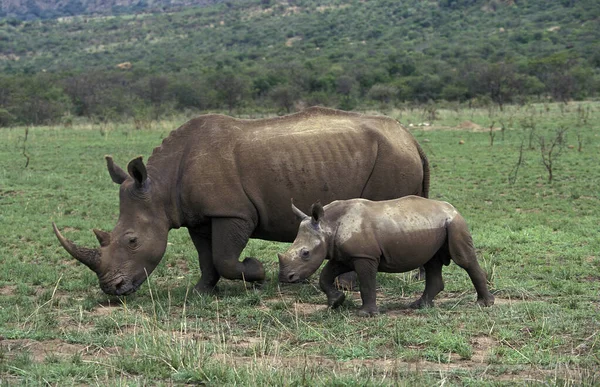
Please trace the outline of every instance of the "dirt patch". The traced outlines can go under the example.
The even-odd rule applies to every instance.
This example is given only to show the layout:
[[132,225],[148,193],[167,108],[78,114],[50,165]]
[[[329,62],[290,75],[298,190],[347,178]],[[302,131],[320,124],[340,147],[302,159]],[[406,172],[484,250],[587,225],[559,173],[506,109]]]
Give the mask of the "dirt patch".
[[38,341],[26,339],[13,339],[9,340],[0,340],[0,346],[5,356],[10,357],[25,352],[29,353],[33,362],[44,362],[48,357],[64,359],[77,355],[81,356],[82,360],[91,360],[99,358],[107,357],[117,352],[114,348],[103,348],[93,345],[71,344],[58,339],[42,341]]
[[492,349],[496,346],[496,342],[491,338],[487,336],[479,336],[471,339],[471,344],[473,349],[473,353],[470,361],[474,363],[487,363],[490,354]]
[[[462,122],[456,126],[448,126],[426,123],[410,124],[408,125],[409,129],[417,129],[425,131],[431,131],[435,130],[446,131],[461,131],[484,132],[488,132],[491,128],[482,126],[471,121],[467,120]],[[501,130],[501,128],[493,127],[492,131],[497,131]]]
[[287,39],[285,45],[285,46],[290,47],[292,47],[295,42],[303,40],[302,39],[302,37],[296,36],[297,37],[292,37]]
[[0,190],[0,199],[8,197],[20,196],[24,195],[25,192],[23,191],[11,190]]
[[[320,356],[310,356],[293,358],[273,356],[261,357],[220,354],[213,356],[218,361],[230,365],[234,368],[245,367],[249,369],[264,369],[297,368],[304,365],[305,369],[325,369],[334,374],[356,374],[359,370],[371,369],[374,375],[388,375],[392,377],[402,372],[433,373],[441,373],[462,370],[472,371],[482,369],[481,378],[491,380],[504,380],[508,381],[519,380],[537,381],[541,382],[563,378],[570,380],[581,380],[582,374],[571,369],[562,369],[544,370],[535,368],[507,367],[501,375],[495,375],[487,374],[489,366],[484,359],[484,355],[476,354],[472,360],[458,360],[458,356],[451,357],[449,363],[438,363],[425,360],[411,361],[406,361],[399,359],[357,359],[346,361],[337,361]],[[480,337],[484,347],[488,338]]]
[[484,129],[483,127],[471,121],[467,120],[460,123],[457,127],[458,129],[476,131],[480,131]]
[[321,312],[326,310],[328,306],[323,303],[324,304],[310,304],[298,302],[294,302],[293,304],[293,308],[296,314],[305,316],[308,315],[312,314],[316,312]]
[[12,296],[16,294],[16,288],[18,288],[14,285],[9,285],[0,288],[0,295],[5,296]]

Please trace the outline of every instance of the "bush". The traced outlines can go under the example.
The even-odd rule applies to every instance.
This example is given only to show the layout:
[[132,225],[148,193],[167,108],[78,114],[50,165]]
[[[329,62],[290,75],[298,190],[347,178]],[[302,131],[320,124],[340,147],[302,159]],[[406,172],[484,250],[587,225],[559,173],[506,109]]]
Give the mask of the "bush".
[[0,108],[0,127],[7,127],[11,125],[15,122],[15,117],[9,112],[6,109]]

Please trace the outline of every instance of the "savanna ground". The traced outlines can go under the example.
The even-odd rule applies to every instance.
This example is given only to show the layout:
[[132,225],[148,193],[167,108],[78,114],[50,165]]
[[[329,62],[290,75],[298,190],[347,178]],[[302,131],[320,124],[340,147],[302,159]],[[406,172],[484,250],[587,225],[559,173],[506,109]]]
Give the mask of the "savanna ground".
[[[386,112],[410,127],[430,157],[432,176],[431,197],[452,202],[468,220],[480,258],[497,301],[490,309],[475,305],[475,293],[466,273],[453,264],[443,269],[447,288],[439,295],[434,308],[410,310],[407,305],[421,294],[424,284],[408,274],[379,274],[378,302],[383,313],[375,318],[360,318],[355,314],[360,302],[359,294],[351,291],[343,308],[328,311],[315,274],[307,284],[278,285],[276,253],[287,246],[253,239],[244,254],[258,257],[266,266],[268,281],[259,291],[241,282],[221,280],[218,296],[197,295],[192,289],[200,275],[195,251],[185,229],[171,231],[165,259],[136,294],[119,299],[106,296],[99,290],[96,275],[70,257],[60,246],[50,227],[54,220],[70,240],[92,247],[97,243],[90,229],[112,230],[118,215],[118,187],[110,180],[102,156],[111,153],[122,167],[137,154],[147,156],[171,130],[186,120],[182,117],[137,131],[133,124],[81,125],[70,126],[0,129],[0,384],[21,383],[63,385],[209,384],[274,385],[503,385],[521,384],[592,385],[600,383],[600,245],[598,216],[600,212],[600,103],[591,103],[545,104],[499,109],[418,109]],[[542,162],[541,138],[545,139],[546,157],[552,140],[559,140],[553,152],[553,182]]]

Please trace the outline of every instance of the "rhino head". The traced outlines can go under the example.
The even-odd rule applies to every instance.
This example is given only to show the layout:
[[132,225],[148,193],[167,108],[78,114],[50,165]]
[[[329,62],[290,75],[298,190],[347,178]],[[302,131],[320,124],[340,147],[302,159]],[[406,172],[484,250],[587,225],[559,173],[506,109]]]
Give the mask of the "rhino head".
[[156,267],[162,258],[166,249],[169,226],[161,199],[153,187],[153,182],[148,176],[141,157],[133,159],[128,165],[128,173],[115,164],[110,156],[106,156],[107,166],[112,180],[120,186],[120,214],[116,226],[110,233],[95,229],[93,230],[100,244],[100,248],[92,249],[78,246],[64,237],[53,222],[53,229],[58,239],[67,252],[96,273],[102,290],[108,295],[125,295],[135,292]]
[[317,270],[327,256],[328,250],[328,242],[329,232],[326,227],[322,227],[321,221],[324,215],[324,211],[322,205],[318,203],[313,204],[311,208],[311,217],[305,214],[295,206],[292,201],[291,207],[294,213],[301,221],[297,235],[294,241],[287,251],[282,254],[278,254],[280,269],[279,278],[280,282],[292,283],[301,281],[307,278]]

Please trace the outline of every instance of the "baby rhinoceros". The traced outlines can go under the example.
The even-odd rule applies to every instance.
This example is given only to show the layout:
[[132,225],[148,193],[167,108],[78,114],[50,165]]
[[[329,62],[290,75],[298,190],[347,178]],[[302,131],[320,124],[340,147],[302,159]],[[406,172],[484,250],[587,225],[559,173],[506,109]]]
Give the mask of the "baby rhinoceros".
[[345,295],[334,286],[334,279],[339,275],[353,270],[357,273],[363,305],[357,313],[362,316],[372,316],[379,313],[376,303],[376,275],[377,271],[395,273],[411,271],[423,265],[425,269],[425,289],[421,297],[410,305],[413,309],[433,305],[433,298],[443,289],[442,268],[452,260],[467,271],[477,292],[477,302],[484,307],[493,305],[494,297],[487,288],[486,275],[478,264],[471,235],[464,219],[453,206],[448,203],[415,196],[409,196],[398,199],[385,201],[372,201],[361,199],[335,201],[324,207],[319,203],[313,204],[310,217],[292,204],[292,211],[302,219],[296,239],[286,252],[278,255],[280,263],[280,282],[296,282],[306,279],[320,267],[324,259],[329,259],[321,273],[319,283],[322,290],[327,296],[329,307],[336,308],[344,302]]

